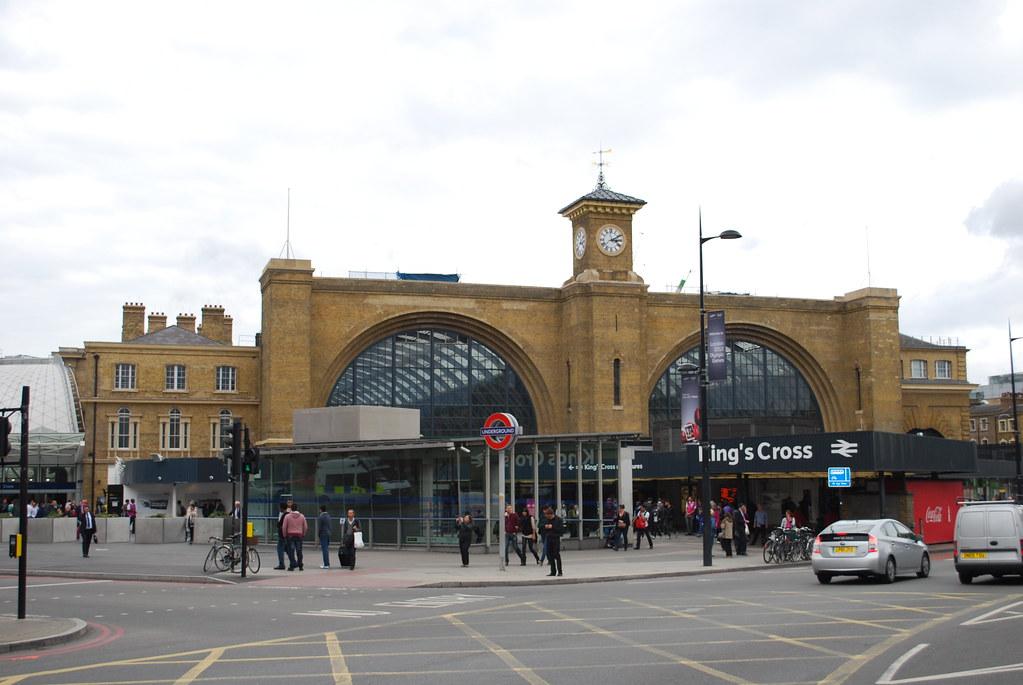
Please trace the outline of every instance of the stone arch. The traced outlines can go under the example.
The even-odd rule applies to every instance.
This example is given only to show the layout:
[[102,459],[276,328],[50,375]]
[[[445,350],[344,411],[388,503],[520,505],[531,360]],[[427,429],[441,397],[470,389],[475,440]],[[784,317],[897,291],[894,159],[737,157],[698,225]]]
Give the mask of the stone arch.
[[[726,323],[726,337],[730,339],[742,339],[765,346],[786,358],[803,376],[817,400],[826,432],[846,430],[841,420],[841,409],[837,392],[820,363],[801,345],[789,337],[775,330],[751,323]],[[689,350],[699,345],[699,330],[677,342],[657,363],[647,381],[645,397],[650,397],[656,384],[672,363]]]
[[333,359],[316,387],[317,406],[325,406],[335,383],[347,367],[364,351],[379,340],[406,330],[421,328],[442,328],[472,336],[489,347],[509,363],[525,385],[531,399],[536,416],[538,433],[552,432],[554,421],[553,402],[548,388],[539,370],[519,343],[503,332],[480,320],[454,313],[439,311],[422,311],[396,316],[369,326],[351,338]]

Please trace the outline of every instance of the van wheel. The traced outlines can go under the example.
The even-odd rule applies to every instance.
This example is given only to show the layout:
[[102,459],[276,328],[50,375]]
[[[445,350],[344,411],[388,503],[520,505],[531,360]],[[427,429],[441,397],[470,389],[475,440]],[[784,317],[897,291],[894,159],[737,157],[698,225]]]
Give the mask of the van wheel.
[[928,578],[931,568],[931,564],[928,553],[924,553],[922,557],[920,569],[918,570],[917,575],[918,578]]
[[817,580],[818,578],[819,583],[824,584],[829,584],[833,578],[830,574],[821,572],[816,574]]
[[897,574],[896,563],[894,557],[889,557],[886,563],[884,576],[883,577],[883,582],[890,584],[895,582]]
[[970,573],[960,572],[958,574],[959,580],[961,584],[971,584],[973,577]]

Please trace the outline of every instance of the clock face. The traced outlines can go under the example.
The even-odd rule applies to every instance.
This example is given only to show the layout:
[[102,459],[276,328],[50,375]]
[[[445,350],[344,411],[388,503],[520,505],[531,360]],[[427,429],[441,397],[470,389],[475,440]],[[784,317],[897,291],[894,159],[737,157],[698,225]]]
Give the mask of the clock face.
[[580,226],[575,233],[574,244],[574,250],[576,258],[582,258],[586,249],[586,235],[585,228]]
[[618,226],[609,224],[602,227],[598,233],[597,240],[598,247],[606,254],[610,256],[614,256],[621,253],[625,244],[625,236],[622,230]]

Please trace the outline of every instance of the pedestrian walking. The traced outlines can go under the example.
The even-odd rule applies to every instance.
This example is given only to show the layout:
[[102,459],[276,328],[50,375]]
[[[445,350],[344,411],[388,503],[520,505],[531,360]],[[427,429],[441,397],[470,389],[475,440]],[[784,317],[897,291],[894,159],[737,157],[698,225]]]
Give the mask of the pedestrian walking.
[[650,532],[650,516],[649,512],[644,505],[641,504],[632,523],[636,533],[636,538],[635,549],[640,550],[642,538],[645,536],[651,550],[653,547]]
[[78,531],[81,538],[82,548],[82,554],[84,558],[88,558],[91,544],[97,531],[96,518],[89,509],[88,500],[83,499],[81,502],[81,512],[78,516]]
[[185,520],[186,541],[190,544],[194,544],[194,537],[196,521],[198,517],[198,509],[194,500],[191,500],[186,511]]
[[756,546],[758,542],[762,545],[766,542],[768,517],[763,504],[757,504],[756,510],[754,514],[753,522],[752,537],[750,541],[750,546]]
[[506,536],[504,550],[505,565],[509,565],[509,547],[513,548],[516,554],[520,559],[522,567],[526,565],[524,551],[521,550],[518,539],[520,532],[519,519],[512,505],[507,505],[505,512],[504,523]]
[[527,550],[530,552],[539,566],[540,562],[540,558],[536,550],[537,532],[536,520],[529,512],[528,508],[524,507],[519,517],[519,523],[522,534],[523,542],[523,559]]
[[289,561],[288,571],[293,571],[297,568],[300,572],[304,570],[303,543],[308,528],[308,524],[305,517],[299,510],[298,505],[293,505],[290,512],[283,519],[282,528],[287,541],[286,548]]
[[726,557],[733,557],[732,546],[732,542],[734,535],[734,524],[730,506],[725,506],[722,512],[721,521],[721,530],[718,537],[721,545]]
[[469,549],[472,543],[475,533],[471,512],[467,511],[460,517],[456,518],[456,525],[458,537],[460,553],[463,567],[468,567],[469,563]]
[[563,576],[563,566],[560,548],[561,537],[564,531],[564,524],[561,518],[556,516],[551,506],[544,509],[545,521],[542,525],[542,529],[546,542],[546,546],[550,559],[550,571],[549,576]]
[[329,550],[331,530],[331,520],[327,510],[327,506],[321,504],[319,508],[320,512],[317,519],[317,535],[321,548],[323,562],[320,569],[329,569]]
[[628,550],[630,545],[629,544],[628,533],[630,525],[630,519],[629,515],[625,509],[625,505],[621,504],[614,520],[615,538],[613,548],[615,551],[619,551],[619,542],[621,542],[623,549]]
[[748,520],[746,516],[746,506],[743,502],[733,513],[733,532],[734,536],[735,552],[737,556],[747,556],[747,542],[749,534],[749,529]]
[[274,570],[285,570],[284,558],[287,548],[287,540],[284,534],[283,527],[283,522],[284,518],[290,511],[289,502],[281,502],[279,505],[279,511],[277,521],[277,544],[276,548],[278,563]]
[[695,532],[695,518],[697,514],[697,503],[691,495],[687,499],[685,509],[685,514],[686,534],[692,536]]
[[342,544],[339,550],[339,559],[342,567],[347,566],[350,570],[354,570],[356,561],[355,533],[361,533],[361,525],[358,519],[356,518],[354,509],[348,509],[346,516],[341,522],[341,534]]
[[137,513],[137,509],[136,500],[133,498],[129,500],[127,508],[127,513],[129,520],[129,535],[135,535],[135,528]]

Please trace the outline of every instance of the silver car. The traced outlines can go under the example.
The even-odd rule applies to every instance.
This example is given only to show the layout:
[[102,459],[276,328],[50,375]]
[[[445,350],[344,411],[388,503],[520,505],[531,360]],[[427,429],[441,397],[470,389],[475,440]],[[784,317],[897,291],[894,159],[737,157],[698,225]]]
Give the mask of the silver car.
[[930,572],[931,565],[928,547],[919,536],[899,521],[892,519],[874,519],[870,520],[844,520],[833,523],[820,532],[814,542],[811,559],[813,570],[821,584],[828,584],[837,575],[879,576],[886,582],[893,583],[897,576],[914,573],[921,578],[926,578]]

